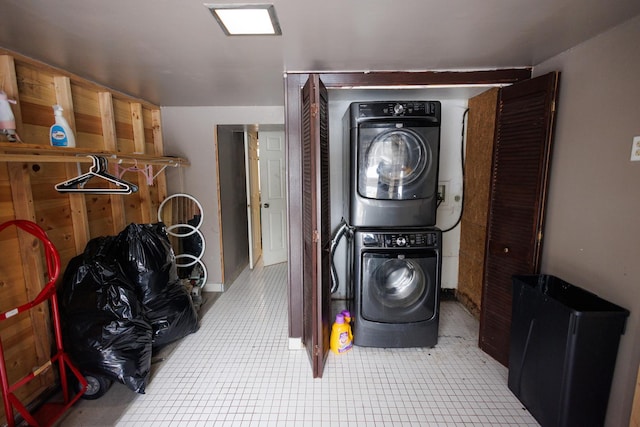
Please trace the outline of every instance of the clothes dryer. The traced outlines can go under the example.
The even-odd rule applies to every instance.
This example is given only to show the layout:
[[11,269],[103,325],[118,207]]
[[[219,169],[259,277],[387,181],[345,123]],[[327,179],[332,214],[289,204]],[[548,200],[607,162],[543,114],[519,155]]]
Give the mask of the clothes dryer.
[[442,232],[436,228],[379,231],[379,229],[357,229],[354,234],[354,296],[351,307],[354,344],[360,346],[383,347],[433,347],[437,344],[439,321],[439,303],[441,264],[441,244]]
[[437,101],[386,101],[382,102],[359,102],[351,104],[343,120],[349,150],[345,178],[345,193],[348,197],[345,215],[350,225],[358,227],[392,227],[431,226],[436,224],[437,195],[440,137],[441,104]]

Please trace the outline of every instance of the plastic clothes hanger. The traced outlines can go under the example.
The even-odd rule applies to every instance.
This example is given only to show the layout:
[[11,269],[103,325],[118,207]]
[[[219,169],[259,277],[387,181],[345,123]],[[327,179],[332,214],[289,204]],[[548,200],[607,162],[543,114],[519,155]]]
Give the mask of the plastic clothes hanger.
[[118,178],[122,178],[123,174],[127,172],[140,172],[145,176],[147,184],[150,186],[153,185],[154,179],[157,175],[153,175],[153,168],[150,164],[143,167],[139,167],[136,160],[134,165],[130,167],[123,167],[118,163],[115,164],[115,172]]
[[[87,156],[93,159],[93,163],[88,172],[77,177],[55,185],[56,190],[63,193],[70,192],[93,194],[130,194],[138,191],[138,186],[111,175],[107,171],[107,160],[103,157],[92,155]],[[101,188],[99,187],[87,188],[85,184],[93,178],[97,178],[108,181],[116,186],[116,188]]]

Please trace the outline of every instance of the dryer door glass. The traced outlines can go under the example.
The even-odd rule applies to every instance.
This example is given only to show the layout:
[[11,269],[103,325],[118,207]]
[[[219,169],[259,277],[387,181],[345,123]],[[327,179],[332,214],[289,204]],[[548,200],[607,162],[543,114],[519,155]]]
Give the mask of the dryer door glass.
[[380,133],[375,135],[362,129],[361,136],[363,140],[360,146],[358,188],[360,195],[364,197],[385,200],[399,200],[415,198],[415,190],[411,184],[422,178],[430,161],[424,142],[417,133],[410,129],[398,128],[389,129],[377,129]]
[[431,251],[421,254],[403,255],[384,253],[364,252],[362,261],[363,265],[361,290],[362,294],[362,312],[365,319],[373,321],[399,323],[429,320],[435,314],[436,260],[435,252]]

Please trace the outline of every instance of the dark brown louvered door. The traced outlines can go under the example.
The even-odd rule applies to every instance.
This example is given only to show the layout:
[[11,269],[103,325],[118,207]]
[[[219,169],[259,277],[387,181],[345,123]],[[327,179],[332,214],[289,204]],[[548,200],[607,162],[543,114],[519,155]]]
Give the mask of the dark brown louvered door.
[[504,365],[508,365],[512,301],[512,276],[516,274],[537,274],[539,270],[545,204],[559,74],[555,72],[503,88],[499,95],[490,198],[485,265],[480,324],[479,347]]
[[302,219],[303,241],[303,340],[312,364],[314,378],[321,377],[325,360],[329,350],[330,318],[330,300],[329,251],[331,235],[330,231],[329,174],[328,107],[328,94],[318,75],[311,75],[302,90],[302,200],[303,214]]

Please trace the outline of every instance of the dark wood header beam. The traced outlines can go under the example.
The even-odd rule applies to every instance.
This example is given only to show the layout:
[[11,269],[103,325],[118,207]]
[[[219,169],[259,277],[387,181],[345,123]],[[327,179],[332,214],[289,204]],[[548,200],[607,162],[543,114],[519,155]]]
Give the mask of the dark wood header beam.
[[341,72],[319,73],[321,79],[326,87],[361,86],[391,86],[416,85],[420,86],[429,85],[470,85],[510,84],[531,78],[531,68],[519,68],[517,69],[506,69],[471,71],[436,71],[414,72]]

